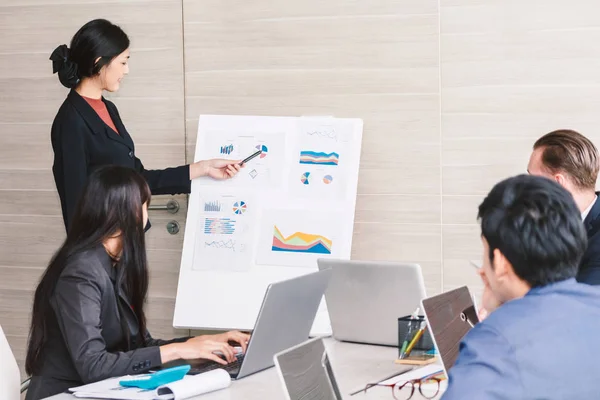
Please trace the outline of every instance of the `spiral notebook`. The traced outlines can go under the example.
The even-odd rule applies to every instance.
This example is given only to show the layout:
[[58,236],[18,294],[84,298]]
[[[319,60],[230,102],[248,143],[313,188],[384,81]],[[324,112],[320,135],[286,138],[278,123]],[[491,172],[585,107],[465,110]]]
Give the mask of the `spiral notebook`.
[[79,398],[109,399],[118,400],[183,400],[206,393],[226,388],[231,384],[231,376],[223,369],[218,369],[197,375],[187,375],[182,379],[160,387],[154,390],[145,390],[137,388],[126,388],[120,385],[119,381],[130,376],[113,378],[90,384],[69,389],[73,396]]

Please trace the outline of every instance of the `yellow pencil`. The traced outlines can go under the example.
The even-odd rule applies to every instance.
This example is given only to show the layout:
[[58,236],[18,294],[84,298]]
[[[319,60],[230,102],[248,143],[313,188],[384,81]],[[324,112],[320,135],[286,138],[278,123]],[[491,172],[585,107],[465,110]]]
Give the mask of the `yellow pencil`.
[[416,344],[423,334],[425,330],[427,325],[425,323],[425,326],[424,326],[418,330],[406,349],[406,356],[408,356]]

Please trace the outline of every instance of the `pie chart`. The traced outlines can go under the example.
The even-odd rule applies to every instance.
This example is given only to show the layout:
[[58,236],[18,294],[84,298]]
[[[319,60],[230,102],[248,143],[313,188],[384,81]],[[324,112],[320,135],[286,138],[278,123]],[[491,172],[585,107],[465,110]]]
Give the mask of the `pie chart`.
[[266,157],[268,153],[268,149],[267,146],[263,145],[257,145],[255,148],[262,151],[262,152],[259,157],[261,158],[265,158]]
[[247,209],[247,206],[245,202],[243,201],[238,201],[240,202],[235,202],[233,205],[233,209],[234,213],[239,215],[245,213]]
[[305,172],[307,173],[302,174],[301,178],[301,182],[305,185],[307,185],[311,182],[309,182],[309,178],[310,172]]
[[330,175],[325,175],[323,178],[324,185],[325,184],[329,184],[333,181],[333,177]]

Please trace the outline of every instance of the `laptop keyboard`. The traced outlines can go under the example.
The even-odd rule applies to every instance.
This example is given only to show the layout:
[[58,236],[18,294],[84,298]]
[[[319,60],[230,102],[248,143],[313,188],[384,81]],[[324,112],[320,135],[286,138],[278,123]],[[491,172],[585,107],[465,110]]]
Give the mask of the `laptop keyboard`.
[[244,354],[240,353],[236,355],[236,360],[226,365],[222,365],[216,362],[211,361],[211,362],[204,363],[200,366],[192,366],[188,374],[195,375],[217,369],[223,369],[229,373],[238,373],[244,358]]

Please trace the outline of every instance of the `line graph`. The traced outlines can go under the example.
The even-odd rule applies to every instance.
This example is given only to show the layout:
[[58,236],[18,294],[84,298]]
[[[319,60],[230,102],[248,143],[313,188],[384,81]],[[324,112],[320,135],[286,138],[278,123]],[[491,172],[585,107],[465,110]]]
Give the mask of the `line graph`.
[[324,129],[320,129],[310,130],[306,132],[307,135],[313,137],[317,137],[335,140],[337,140],[337,132],[332,128],[326,128]]
[[235,252],[235,248],[236,242],[233,240],[229,240],[225,241],[217,241],[205,242],[205,247],[213,248],[218,249],[222,249],[229,250]]

